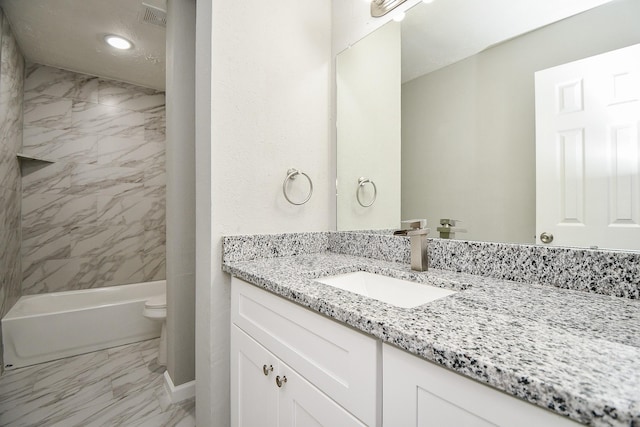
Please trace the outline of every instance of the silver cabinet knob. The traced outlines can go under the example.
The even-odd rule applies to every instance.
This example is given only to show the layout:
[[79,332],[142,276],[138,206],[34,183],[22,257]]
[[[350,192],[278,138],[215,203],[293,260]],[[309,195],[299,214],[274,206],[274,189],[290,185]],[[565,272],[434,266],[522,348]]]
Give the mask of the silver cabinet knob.
[[280,376],[276,376],[276,380],[275,378],[276,384],[279,388],[283,386],[283,384],[287,382],[287,380],[286,376],[284,376],[281,378]]
[[552,242],[554,238],[553,234],[545,232],[543,232],[542,234],[541,232],[540,238],[541,242],[545,244],[548,244]]
[[272,365],[266,366],[268,365],[263,365],[263,372],[265,376],[268,376],[270,372],[272,372],[274,369]]

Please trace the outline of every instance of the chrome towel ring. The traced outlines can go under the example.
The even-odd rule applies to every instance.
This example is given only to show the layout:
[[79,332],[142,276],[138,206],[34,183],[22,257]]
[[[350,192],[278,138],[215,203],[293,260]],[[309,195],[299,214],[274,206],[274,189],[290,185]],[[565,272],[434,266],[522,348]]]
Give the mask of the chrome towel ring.
[[[311,198],[313,191],[313,184],[311,178],[305,173],[298,170],[294,168],[290,168],[287,172],[287,175],[283,183],[282,190],[283,188],[283,194],[286,200],[290,203],[294,205],[301,205],[306,203]],[[309,192],[306,198],[301,202],[295,202],[290,199],[287,193],[287,184],[289,180],[294,180],[297,175],[302,175],[308,179],[309,185]]]
[[[369,179],[370,178],[360,177],[358,180],[358,186],[356,190],[356,197],[359,204],[363,207],[368,207],[372,206],[376,199],[377,195],[377,188],[374,182]],[[367,183],[371,184],[373,188],[374,192],[371,202],[367,204],[363,203],[360,197],[360,191]]]

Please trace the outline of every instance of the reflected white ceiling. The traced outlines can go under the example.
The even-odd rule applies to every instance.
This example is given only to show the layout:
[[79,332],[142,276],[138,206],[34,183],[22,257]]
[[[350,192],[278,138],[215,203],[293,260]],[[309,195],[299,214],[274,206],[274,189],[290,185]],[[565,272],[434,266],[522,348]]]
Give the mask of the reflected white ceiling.
[[[0,0],[0,5],[5,12],[22,51],[28,61],[48,65],[73,71],[127,82],[160,90],[165,90],[165,28],[141,21],[141,15],[145,11],[141,0]],[[107,34],[114,34],[123,36],[133,42],[134,48],[127,51],[119,51],[108,46],[102,38]]]
[[[141,0],[0,0],[0,4],[7,16],[25,57],[29,61],[88,74],[114,79],[162,90],[165,86],[165,28],[140,21],[144,8]],[[404,82],[458,61],[508,39],[611,1],[605,0],[436,0],[430,4],[419,4],[410,10],[402,24],[402,47],[403,51],[402,78]],[[107,33],[121,35],[135,43],[131,51],[117,51],[104,43],[103,38]],[[147,0],[161,5],[164,0]]]
[[493,45],[608,2],[612,0],[437,0],[430,4],[419,4],[411,9],[402,23],[402,79],[403,83],[419,76],[446,66],[478,53]]

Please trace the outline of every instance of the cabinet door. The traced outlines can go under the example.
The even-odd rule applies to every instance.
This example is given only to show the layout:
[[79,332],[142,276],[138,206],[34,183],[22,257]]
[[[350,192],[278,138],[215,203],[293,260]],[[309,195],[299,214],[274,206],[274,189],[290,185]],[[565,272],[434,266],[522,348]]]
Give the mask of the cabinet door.
[[364,427],[364,424],[286,365],[280,362],[279,378],[286,377],[287,381],[283,383],[279,390],[279,427],[357,427]]
[[383,427],[406,426],[431,427],[489,427],[493,426],[508,427],[576,427],[581,425],[571,420],[521,400],[462,376],[430,362],[384,343],[383,351]]
[[381,389],[378,370],[381,351],[379,343],[371,337],[346,327],[333,320],[234,277],[232,281],[231,304],[231,318],[232,322],[320,390],[368,425],[375,426],[379,424],[380,417],[376,405],[380,399]]
[[231,326],[231,382],[230,386],[231,394],[231,426],[236,427],[275,427],[277,423],[278,392],[275,382],[276,373],[278,368],[278,360],[260,345],[234,325]]

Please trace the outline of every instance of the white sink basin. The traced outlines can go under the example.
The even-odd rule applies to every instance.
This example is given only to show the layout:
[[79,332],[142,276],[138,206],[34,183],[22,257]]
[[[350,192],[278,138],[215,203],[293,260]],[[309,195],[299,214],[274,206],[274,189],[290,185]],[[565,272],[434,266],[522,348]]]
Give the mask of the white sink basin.
[[429,285],[417,283],[361,271],[314,279],[317,281],[338,288],[352,292],[397,306],[407,308],[415,307],[456,293],[457,292]]

